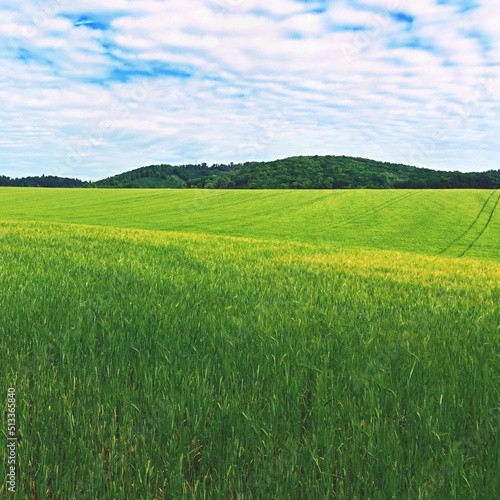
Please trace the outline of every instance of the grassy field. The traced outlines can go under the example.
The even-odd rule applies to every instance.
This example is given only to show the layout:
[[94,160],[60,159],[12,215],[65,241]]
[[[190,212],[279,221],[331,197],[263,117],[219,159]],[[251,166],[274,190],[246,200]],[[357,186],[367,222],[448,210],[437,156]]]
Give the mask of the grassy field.
[[[499,498],[500,487],[500,235],[498,191],[391,191],[301,192],[42,190],[0,189],[0,298],[1,324],[0,379],[4,402],[9,387],[15,388],[17,401],[17,498],[461,498]],[[2,445],[0,473],[6,477],[7,449]],[[6,481],[1,482],[0,494],[6,494]]]
[[411,252],[429,255],[443,254],[452,257],[466,256],[500,260],[500,246],[498,242],[500,227],[499,190],[404,190],[298,191],[138,190],[97,190],[73,189],[65,190],[0,188],[0,220],[46,221],[103,225],[107,226],[233,236],[331,245],[337,248],[370,248]]

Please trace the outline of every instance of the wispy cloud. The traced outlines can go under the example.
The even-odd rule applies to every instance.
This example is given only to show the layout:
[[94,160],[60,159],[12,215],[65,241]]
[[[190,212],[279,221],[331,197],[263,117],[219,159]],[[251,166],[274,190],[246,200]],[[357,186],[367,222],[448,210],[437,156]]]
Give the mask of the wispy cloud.
[[0,174],[19,176],[44,173],[94,179],[150,163],[224,162],[269,159],[301,154],[344,154],[446,169],[481,170],[500,167],[497,143],[500,125],[500,41],[496,35],[500,6],[492,0],[421,0],[412,3],[395,0],[322,1],[288,0],[186,0],[182,2],[115,0],[104,2],[93,0],[56,0],[16,2],[5,0],[0,8],[0,129]]

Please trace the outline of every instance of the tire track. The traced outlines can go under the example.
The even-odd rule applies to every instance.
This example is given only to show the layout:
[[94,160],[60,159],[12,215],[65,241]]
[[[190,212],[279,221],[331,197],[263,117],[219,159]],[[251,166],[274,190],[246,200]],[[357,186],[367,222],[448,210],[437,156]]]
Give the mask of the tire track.
[[[484,227],[479,234],[467,248],[460,256],[461,257],[462,257],[474,246],[484,233],[488,227],[492,219],[495,212],[500,201],[500,194],[499,194],[495,203],[488,218]],[[495,193],[498,191],[496,189]]]
[[466,237],[466,236],[472,229],[479,219],[481,215],[485,209],[489,201],[495,193],[495,191],[493,191],[483,204],[475,219],[474,220],[467,229],[440,252],[439,251],[438,255],[442,255],[446,252],[462,239]]
[[[498,192],[498,190],[494,190],[488,197],[482,206],[473,222],[469,226],[466,230],[455,239],[451,243],[438,253],[438,255],[443,255],[455,246],[459,247],[456,249],[457,257],[462,257],[480,237],[484,232],[489,224],[500,198],[497,198],[496,202],[490,212],[488,212],[487,208],[490,201]],[[489,213],[489,217],[486,222],[485,226],[480,230],[479,235],[475,237],[473,241],[466,248],[463,252],[459,253],[462,245],[467,245],[466,241],[468,237],[478,225],[480,219]]]
[[339,228],[346,227],[353,223],[357,222],[377,213],[386,208],[417,194],[419,192],[416,190],[409,193],[404,194],[395,198],[378,205],[354,218],[342,223],[334,225],[333,228]]

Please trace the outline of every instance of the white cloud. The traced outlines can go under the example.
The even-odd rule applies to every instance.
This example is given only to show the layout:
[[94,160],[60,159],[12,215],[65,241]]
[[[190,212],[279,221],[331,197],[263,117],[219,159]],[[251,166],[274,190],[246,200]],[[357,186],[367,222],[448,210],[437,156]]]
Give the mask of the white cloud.
[[[0,150],[1,174],[16,176],[40,173],[96,178],[151,163],[225,162],[275,158],[299,154],[348,154],[393,161],[443,168],[482,169],[499,168],[496,142],[500,113],[498,83],[500,79],[499,44],[495,22],[500,7],[491,0],[481,0],[479,8],[463,12],[455,5],[443,5],[434,0],[411,2],[376,0],[325,2],[304,2],[292,0],[187,0],[183,2],[145,1],[52,0],[42,3],[31,0],[22,3],[6,2],[0,14],[0,57],[4,70],[0,75],[0,105],[2,109]],[[432,147],[421,146],[433,134],[441,139],[430,139]]]

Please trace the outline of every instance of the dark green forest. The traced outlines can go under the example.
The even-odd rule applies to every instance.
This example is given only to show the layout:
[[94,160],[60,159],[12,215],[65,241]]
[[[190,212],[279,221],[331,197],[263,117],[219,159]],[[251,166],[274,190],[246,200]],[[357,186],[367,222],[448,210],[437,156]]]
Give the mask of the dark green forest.
[[63,188],[74,187],[86,187],[92,183],[85,182],[78,179],[67,178],[55,176],[47,176],[43,175],[41,176],[33,176],[21,178],[11,178],[7,176],[0,176],[0,186],[27,187],[59,187]]
[[241,164],[215,164],[209,167],[206,163],[194,165],[173,166],[168,164],[146,166],[94,182],[83,182],[77,179],[71,179],[48,176],[13,179],[6,177],[0,177],[0,185],[54,187],[148,188],[259,189],[350,189],[359,188],[380,189],[397,188],[424,189],[462,188],[500,188],[500,170],[493,170],[475,173],[465,173],[457,171],[439,171],[400,164],[387,163],[368,159],[342,156],[299,156],[268,162],[248,162]]

